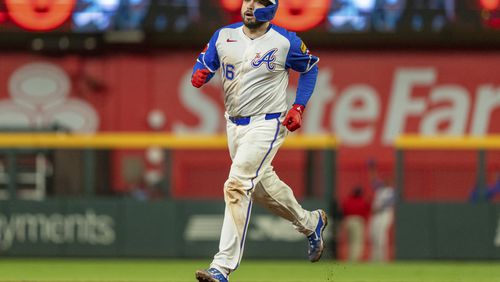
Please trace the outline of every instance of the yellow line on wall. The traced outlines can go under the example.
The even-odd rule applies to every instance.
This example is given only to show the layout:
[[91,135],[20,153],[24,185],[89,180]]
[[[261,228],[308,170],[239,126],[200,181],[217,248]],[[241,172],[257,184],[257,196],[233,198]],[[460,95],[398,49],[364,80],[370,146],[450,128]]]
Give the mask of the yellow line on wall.
[[500,149],[500,135],[491,135],[482,137],[470,136],[442,136],[436,137],[412,135],[404,135],[397,138],[395,142],[395,147],[398,149],[410,149],[433,150],[467,150],[490,149]]
[[[0,148],[42,148],[81,149],[85,148],[106,149],[134,149],[145,148],[153,146],[176,149],[222,149],[227,148],[226,136],[222,135],[178,135],[154,133],[132,133],[128,132],[125,133],[74,134],[60,133],[18,133],[0,134]],[[288,137],[284,143],[283,147],[290,149],[310,149],[335,148],[339,142],[332,136],[323,136],[308,136]]]

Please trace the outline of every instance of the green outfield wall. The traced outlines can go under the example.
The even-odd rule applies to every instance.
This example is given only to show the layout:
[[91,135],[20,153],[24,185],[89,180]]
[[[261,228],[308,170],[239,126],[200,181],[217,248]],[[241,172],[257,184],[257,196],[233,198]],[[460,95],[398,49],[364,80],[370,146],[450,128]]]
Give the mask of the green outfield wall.
[[[225,203],[221,201],[172,201],[142,202],[125,199],[64,199],[40,201],[0,201],[0,256],[8,257],[25,256],[50,256],[59,257],[63,256],[94,257],[149,257],[206,258],[212,257],[217,250]],[[306,258],[307,241],[304,236],[295,231],[289,223],[254,206],[245,249],[245,258]],[[324,202],[307,201],[302,204],[309,208],[323,207]]]
[[396,249],[396,259],[500,259],[500,204],[438,203],[407,203],[399,204],[396,213]]
[[[38,256],[117,257],[208,258],[216,253],[225,204],[221,201],[173,201],[143,202],[126,199],[52,199],[39,202],[14,200],[0,202],[0,257]],[[395,226],[396,259],[500,259],[500,204],[403,203],[397,206]],[[245,258],[290,258],[305,259],[307,244],[304,236],[295,231],[289,223],[255,205],[251,218],[245,250]],[[322,207],[324,201],[304,201],[303,206],[310,209]]]

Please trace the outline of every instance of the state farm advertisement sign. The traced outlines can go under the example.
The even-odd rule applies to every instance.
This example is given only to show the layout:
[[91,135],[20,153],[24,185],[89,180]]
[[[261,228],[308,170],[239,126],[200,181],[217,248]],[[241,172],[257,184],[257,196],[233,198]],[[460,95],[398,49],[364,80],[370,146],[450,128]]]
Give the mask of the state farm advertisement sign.
[[[334,133],[341,138],[344,147],[359,149],[372,146],[383,147],[390,146],[397,135],[410,132],[428,135],[449,134],[455,135],[500,133],[500,105],[500,55],[475,53],[409,53],[343,52],[339,53],[317,52],[320,59],[320,72],[314,95],[307,106],[305,122],[300,134]],[[1,102],[18,106],[19,111],[11,116],[3,114],[0,118],[0,124],[16,123],[14,116],[19,116],[29,108],[38,110],[44,94],[52,98],[58,92],[62,93],[60,100],[82,99],[99,113],[100,125],[94,130],[151,130],[147,123],[147,115],[153,110],[159,110],[166,118],[166,123],[160,129],[180,134],[191,133],[220,133],[225,128],[221,125],[223,112],[220,82],[217,77],[200,90],[191,87],[189,80],[196,53],[192,52],[147,56],[124,55],[84,59],[75,57],[64,57],[59,59],[22,55],[1,56],[0,83]],[[42,126],[45,113],[31,114],[33,125]],[[289,87],[289,95],[292,100],[296,87],[297,75],[292,73],[292,81]],[[43,105],[42,109],[51,105]]]
[[[445,52],[423,53],[388,52],[331,52],[324,51],[314,53],[320,57],[320,70],[315,92],[306,109],[303,128],[297,134],[333,133],[339,137],[342,143],[339,156],[340,168],[350,164],[365,164],[368,158],[375,158],[381,162],[392,163],[394,158],[392,144],[395,137],[404,133],[415,133],[427,135],[483,135],[500,133],[500,54],[480,52]],[[121,54],[97,57],[66,56],[59,58],[18,54],[0,55],[0,127],[17,126],[43,127],[57,122],[76,131],[163,131],[178,134],[224,134],[223,96],[218,75],[207,85],[198,90],[190,85],[191,70],[197,56],[197,51],[146,55]],[[346,188],[356,182],[356,177],[342,174],[340,186]],[[298,75],[292,73],[292,79],[288,89],[290,100],[294,97]]]

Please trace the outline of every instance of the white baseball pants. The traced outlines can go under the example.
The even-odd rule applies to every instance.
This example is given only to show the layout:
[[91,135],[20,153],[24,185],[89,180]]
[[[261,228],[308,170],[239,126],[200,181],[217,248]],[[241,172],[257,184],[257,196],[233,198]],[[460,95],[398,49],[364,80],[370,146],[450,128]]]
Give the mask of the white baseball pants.
[[225,211],[219,246],[219,252],[215,255],[211,266],[216,268],[223,273],[228,274],[235,270],[239,264],[243,253],[246,234],[253,202],[256,202],[264,206],[274,213],[291,222],[298,231],[306,235],[312,234],[318,222],[318,213],[304,210],[295,198],[290,187],[280,180],[271,166],[272,161],[287,134],[287,128],[281,125],[284,115],[273,116],[267,115],[261,115],[252,117],[247,125],[237,125],[226,115],[228,145],[232,163],[229,175],[224,187]]

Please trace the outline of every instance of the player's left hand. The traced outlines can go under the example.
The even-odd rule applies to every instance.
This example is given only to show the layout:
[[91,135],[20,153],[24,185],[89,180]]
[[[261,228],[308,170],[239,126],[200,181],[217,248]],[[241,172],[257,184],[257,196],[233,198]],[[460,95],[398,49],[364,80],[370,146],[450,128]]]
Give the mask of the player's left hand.
[[302,115],[304,111],[305,107],[302,105],[298,104],[294,104],[290,110],[288,112],[283,122],[282,121],[282,125],[286,126],[288,130],[292,132],[296,130],[301,127],[302,121]]

